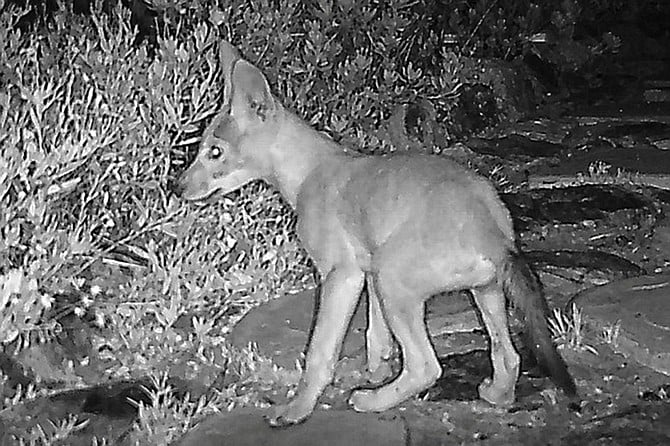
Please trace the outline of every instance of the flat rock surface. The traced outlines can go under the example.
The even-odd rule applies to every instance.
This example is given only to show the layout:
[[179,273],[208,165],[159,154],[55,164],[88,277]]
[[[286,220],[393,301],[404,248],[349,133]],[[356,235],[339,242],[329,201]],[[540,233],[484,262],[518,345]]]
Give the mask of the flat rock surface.
[[[314,305],[316,298],[316,290],[307,290],[300,293],[290,295],[268,302],[249,312],[234,328],[229,337],[231,344],[241,349],[251,342],[255,342],[261,354],[271,358],[279,365],[286,368],[294,368],[296,361],[305,351],[308,341],[314,315]],[[438,355],[442,353],[462,353],[487,347],[483,335],[471,332],[481,327],[476,313],[467,294],[453,293],[447,296],[437,296],[429,301],[427,307],[427,323],[429,332],[433,338],[443,336],[435,345]],[[350,325],[342,350],[342,356],[353,357],[364,353],[366,320],[366,298],[363,296]]]
[[606,329],[620,323],[619,336],[612,346],[616,351],[666,375],[670,375],[670,273],[652,276],[642,276],[618,281],[602,286],[587,290],[577,295],[573,300],[582,311],[589,321],[601,329]]
[[[279,365],[286,368],[293,368],[296,361],[305,350],[311,328],[314,315],[315,294],[317,290],[306,290],[299,293],[287,296],[267,302],[249,312],[234,328],[229,337],[231,344],[237,347],[244,347],[250,342],[255,342],[261,354],[270,357]],[[350,324],[350,329],[344,343],[343,354],[350,355],[364,347],[364,339],[362,335],[365,329],[365,315],[360,304]]]
[[581,107],[572,114],[575,118],[585,123],[589,123],[605,121],[610,122],[655,122],[670,123],[670,103],[654,103],[638,102],[640,103],[622,104],[605,104],[588,107]]
[[224,445],[247,446],[267,445],[278,446],[342,446],[369,445],[400,446],[409,444],[406,423],[401,417],[390,412],[382,414],[361,414],[351,411],[332,410],[328,411],[317,410],[309,419],[298,425],[287,428],[273,428],[269,426],[260,410],[245,409],[209,418],[172,446],[217,446]]
[[652,147],[642,148],[636,147],[635,149],[604,147],[600,146],[575,155],[557,165],[539,170],[535,175],[550,174],[573,174],[577,172],[589,172],[589,167],[592,163],[603,162],[611,165],[611,172],[616,173],[617,169],[622,169],[628,172],[635,173],[667,174],[670,167],[670,152]]

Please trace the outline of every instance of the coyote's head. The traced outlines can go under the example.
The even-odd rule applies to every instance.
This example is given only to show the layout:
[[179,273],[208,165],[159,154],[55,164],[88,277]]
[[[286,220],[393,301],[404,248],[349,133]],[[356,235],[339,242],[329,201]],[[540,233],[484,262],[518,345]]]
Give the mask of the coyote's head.
[[190,167],[179,178],[176,185],[177,192],[189,200],[201,200],[217,192],[228,193],[255,179],[262,179],[271,174],[270,168],[269,151],[276,136],[278,115],[282,107],[273,97],[266,79],[259,69],[241,58],[236,49],[226,42],[223,42],[220,54],[224,85],[223,106],[203,133],[197,157]]

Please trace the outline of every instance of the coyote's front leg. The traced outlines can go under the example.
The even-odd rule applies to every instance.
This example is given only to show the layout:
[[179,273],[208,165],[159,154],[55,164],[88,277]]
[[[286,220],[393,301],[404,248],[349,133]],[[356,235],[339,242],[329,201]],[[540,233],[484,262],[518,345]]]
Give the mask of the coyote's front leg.
[[288,404],[275,407],[269,421],[272,426],[283,426],[301,422],[312,413],[319,397],[327,385],[332,381],[335,367],[348,325],[358,302],[364,281],[364,273],[358,268],[354,266],[341,266],[333,269],[328,273],[322,285],[317,317],[308,348],[306,360],[306,367],[295,396]]

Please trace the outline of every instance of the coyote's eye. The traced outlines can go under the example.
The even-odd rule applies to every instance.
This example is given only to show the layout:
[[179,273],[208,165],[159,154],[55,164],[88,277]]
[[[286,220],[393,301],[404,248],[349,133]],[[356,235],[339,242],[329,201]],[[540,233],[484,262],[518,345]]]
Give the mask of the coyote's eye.
[[224,153],[223,149],[217,146],[212,146],[210,149],[209,154],[209,158],[213,160],[216,160],[223,157]]

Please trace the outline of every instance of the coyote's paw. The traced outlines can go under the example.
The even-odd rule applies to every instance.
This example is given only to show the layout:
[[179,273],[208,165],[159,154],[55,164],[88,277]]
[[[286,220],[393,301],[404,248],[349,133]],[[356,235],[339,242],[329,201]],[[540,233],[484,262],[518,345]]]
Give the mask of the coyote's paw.
[[278,405],[271,408],[270,414],[265,418],[272,427],[284,427],[300,423],[309,417],[313,411],[313,405],[302,401],[298,397],[285,405]]
[[350,406],[355,410],[359,412],[380,412],[390,408],[395,404],[390,404],[389,402],[384,400],[383,396],[380,394],[378,389],[360,389],[352,392],[349,401]]
[[349,403],[353,408],[355,410],[359,412],[366,412],[373,411],[375,406],[374,401],[375,400],[373,390],[369,389],[360,389],[352,392],[352,393],[349,399]]
[[512,405],[515,400],[515,392],[514,385],[507,387],[496,386],[493,380],[489,378],[485,378],[478,387],[478,391],[480,398],[497,407],[507,407]]

